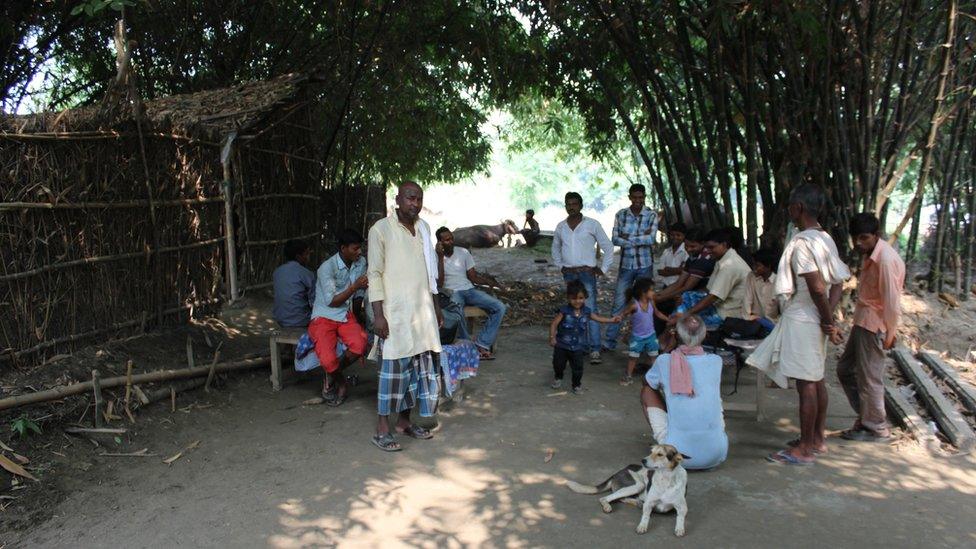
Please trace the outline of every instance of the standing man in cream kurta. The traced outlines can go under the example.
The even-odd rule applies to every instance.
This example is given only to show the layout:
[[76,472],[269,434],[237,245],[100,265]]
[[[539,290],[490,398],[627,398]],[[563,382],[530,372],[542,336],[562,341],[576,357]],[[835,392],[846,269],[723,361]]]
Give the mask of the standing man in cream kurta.
[[397,451],[402,448],[390,431],[388,416],[398,414],[395,428],[398,433],[418,439],[428,439],[433,436],[430,431],[410,422],[410,411],[416,404],[422,417],[431,417],[436,413],[439,385],[439,377],[431,354],[440,352],[439,327],[442,321],[440,308],[435,296],[437,292],[435,254],[429,225],[418,217],[423,205],[423,191],[417,183],[407,181],[399,186],[394,213],[374,224],[368,235],[368,262],[369,298],[375,318],[374,331],[379,340],[379,358],[381,365],[378,388],[378,424],[372,443],[384,451]]

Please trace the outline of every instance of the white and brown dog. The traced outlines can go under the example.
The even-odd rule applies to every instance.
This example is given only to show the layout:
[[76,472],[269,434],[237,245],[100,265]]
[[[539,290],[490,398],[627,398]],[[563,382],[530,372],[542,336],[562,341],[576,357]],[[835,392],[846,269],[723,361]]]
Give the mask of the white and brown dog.
[[662,513],[675,510],[676,514],[675,535],[679,537],[685,535],[685,520],[688,509],[686,498],[687,480],[687,472],[680,463],[688,457],[680,453],[673,445],[657,445],[651,448],[650,454],[641,461],[646,468],[653,470],[651,482],[643,496],[643,504],[641,518],[636,530],[639,535],[647,532],[652,511]]
[[687,458],[672,445],[655,445],[648,456],[643,459],[640,465],[631,464],[596,486],[583,485],[570,480],[566,485],[576,493],[595,494],[610,491],[611,493],[599,499],[604,512],[608,513],[612,512],[611,502],[619,501],[642,507],[641,519],[636,530],[639,535],[647,532],[651,513],[655,511],[662,513],[675,510],[677,514],[675,529],[675,536],[683,536],[685,532],[685,519],[688,509],[686,499],[687,472],[680,463]]

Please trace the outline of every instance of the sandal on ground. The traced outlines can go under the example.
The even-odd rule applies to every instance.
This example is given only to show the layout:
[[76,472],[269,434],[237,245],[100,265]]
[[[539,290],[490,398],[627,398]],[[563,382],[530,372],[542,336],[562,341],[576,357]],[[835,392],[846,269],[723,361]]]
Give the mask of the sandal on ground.
[[893,439],[890,434],[886,435],[880,435],[867,429],[854,430],[853,429],[845,431],[840,435],[842,439],[853,441],[864,442],[887,443]]
[[425,440],[433,438],[433,434],[429,431],[415,424],[411,424],[409,427],[401,431],[398,428],[398,432],[404,435],[417,439]]
[[[794,438],[796,439],[789,440],[786,444],[788,447],[793,448],[800,446],[800,438]],[[812,450],[812,453],[817,454],[822,454],[826,452],[826,450],[818,450],[814,449],[816,450]]]
[[490,350],[479,347],[478,349],[479,355],[479,359],[482,361],[488,361],[495,360],[495,356]]
[[396,440],[393,435],[389,433],[386,433],[381,435],[378,434],[373,436],[371,440],[373,444],[382,450],[388,452],[393,452],[402,450],[401,446]]
[[633,376],[625,375],[619,380],[619,384],[623,386],[628,386],[634,383],[634,378]]
[[803,460],[794,456],[787,450],[781,450],[777,452],[769,454],[766,458],[767,461],[784,465],[803,466],[810,466],[814,464],[814,459],[807,460]]
[[323,396],[324,402],[327,406],[332,407],[338,407],[346,401],[348,394],[340,395],[337,393],[329,393],[328,396]]

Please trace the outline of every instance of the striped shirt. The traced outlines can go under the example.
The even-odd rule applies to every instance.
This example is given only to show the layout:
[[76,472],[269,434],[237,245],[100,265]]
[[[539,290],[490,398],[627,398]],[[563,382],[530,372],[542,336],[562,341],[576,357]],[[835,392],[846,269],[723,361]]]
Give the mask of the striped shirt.
[[612,243],[621,248],[621,259],[620,268],[635,270],[653,267],[652,247],[658,228],[657,213],[645,207],[635,216],[629,207],[620,210],[616,215],[612,235]]

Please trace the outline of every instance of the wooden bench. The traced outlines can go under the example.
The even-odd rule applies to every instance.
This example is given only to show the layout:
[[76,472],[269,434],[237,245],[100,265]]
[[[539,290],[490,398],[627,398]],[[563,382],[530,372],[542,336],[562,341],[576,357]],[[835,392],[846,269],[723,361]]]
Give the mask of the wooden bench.
[[[741,403],[723,402],[723,409],[727,411],[732,411],[755,412],[757,422],[765,421],[766,417],[765,409],[766,407],[766,377],[761,370],[755,369],[756,375],[756,399],[754,404],[748,403]],[[729,347],[736,349],[736,361],[743,361],[735,366],[742,369],[745,360],[758,346],[759,340],[738,340],[726,338],[724,343]],[[735,377],[738,378],[738,370]]]
[[[473,306],[464,306],[464,315],[470,337],[474,340],[476,334],[475,329],[478,319],[487,319],[488,315],[483,309]],[[492,346],[490,350],[494,354],[497,347],[497,340]]]
[[476,320],[482,318],[487,318],[487,314],[482,308],[471,306],[465,306],[463,311],[469,334],[474,338],[475,332]]
[[282,345],[287,345],[296,346],[300,337],[306,332],[306,328],[302,327],[300,328],[278,328],[271,331],[270,340],[271,369],[270,380],[274,391],[280,391],[282,386],[282,380],[283,376],[280,350]]

